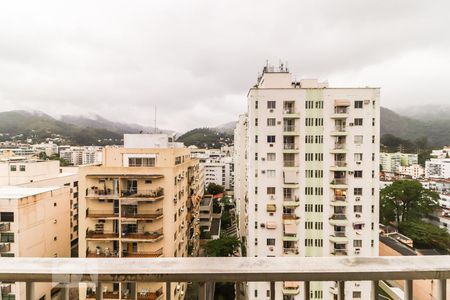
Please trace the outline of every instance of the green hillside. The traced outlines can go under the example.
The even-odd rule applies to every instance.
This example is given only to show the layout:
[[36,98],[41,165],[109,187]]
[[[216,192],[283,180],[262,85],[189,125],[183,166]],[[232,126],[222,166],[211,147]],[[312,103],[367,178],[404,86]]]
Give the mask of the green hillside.
[[233,135],[225,132],[221,132],[216,129],[206,128],[197,128],[187,132],[179,137],[177,140],[179,142],[183,142],[187,146],[195,145],[200,148],[219,148],[222,146],[229,145],[233,144]]

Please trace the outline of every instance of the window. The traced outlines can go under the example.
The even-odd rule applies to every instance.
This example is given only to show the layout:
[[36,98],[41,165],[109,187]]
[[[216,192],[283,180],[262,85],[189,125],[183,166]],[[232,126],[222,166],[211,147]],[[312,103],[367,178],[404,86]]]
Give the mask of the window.
[[267,177],[273,178],[276,177],[276,170],[268,170],[266,171]]
[[354,212],[357,213],[362,213],[362,205],[354,205]]
[[270,195],[274,195],[275,193],[275,187],[267,187],[267,194]]
[[354,108],[358,109],[362,109],[363,107],[363,101],[361,100],[357,100],[359,101],[355,101],[354,104]]
[[356,170],[358,171],[354,171],[354,177],[357,178],[362,178],[363,176],[363,171],[361,170]]
[[361,297],[361,291],[353,291],[353,294],[352,295],[354,299],[357,298],[355,299],[360,299]]
[[323,230],[323,222],[315,222],[315,229],[318,230]]
[[310,247],[313,246],[313,239],[305,239],[305,245],[306,247]]
[[129,158],[128,161],[129,167],[155,167],[155,158],[142,158],[136,157],[134,158]]
[[255,126],[258,126],[258,118],[255,118]]
[[305,126],[313,126],[314,124],[314,118],[305,118]]
[[276,124],[276,119],[274,118],[268,118],[267,121],[267,126],[275,126]]
[[323,205],[321,204],[316,204],[315,207],[315,212],[323,212]]
[[354,188],[354,195],[358,196],[362,195],[362,188]]
[[372,161],[375,161],[375,153],[372,153]]
[[315,239],[314,242],[314,246],[317,247],[323,247],[323,239]]
[[275,143],[275,136],[271,135],[272,136],[267,136],[267,143]]
[[363,136],[361,135],[355,135],[354,138],[354,143],[358,145],[362,144],[363,142]]
[[20,165],[19,170],[22,172],[26,171],[26,166],[24,165]]
[[305,222],[305,229],[313,229],[313,222],[312,221],[309,221]]
[[372,118],[372,126],[375,126],[375,118]]
[[255,109],[258,109],[258,101],[256,99],[255,104]]
[[266,240],[267,246],[274,246],[276,241],[274,238],[269,238]]
[[258,153],[255,153],[255,160],[258,160]]
[[274,101],[267,101],[267,108],[270,109],[275,109],[276,107],[276,102]]
[[318,108],[323,108],[323,101],[316,101],[315,103],[315,107]]
[[255,135],[255,143],[258,143],[258,135]]
[[275,161],[276,159],[276,154],[274,153],[267,153],[267,161]]
[[355,153],[354,156],[355,162],[361,162],[363,159],[363,153]]
[[14,233],[2,233],[1,236],[0,241],[4,243],[13,243],[14,241]]
[[0,221],[3,222],[14,222],[14,213],[12,212],[1,212],[0,215]]
[[314,108],[314,101],[306,101],[305,103],[305,107],[306,109],[310,109]]
[[312,212],[313,210],[313,206],[314,208],[313,204],[305,204],[305,212]]
[[354,240],[353,243],[353,247],[362,247],[362,240]]
[[354,126],[362,126],[363,124],[363,119],[361,118],[355,118],[354,121]]
[[11,165],[10,167],[10,171],[15,172],[17,170],[17,166],[15,165]]
[[373,134],[372,139],[372,144],[376,143],[375,142],[375,136]]

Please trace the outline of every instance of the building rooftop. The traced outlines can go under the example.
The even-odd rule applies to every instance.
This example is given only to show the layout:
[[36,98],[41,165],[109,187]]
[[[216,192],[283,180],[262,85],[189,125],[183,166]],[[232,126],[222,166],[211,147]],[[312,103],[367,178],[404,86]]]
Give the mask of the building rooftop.
[[36,188],[34,187],[30,187],[10,186],[4,186],[0,187],[0,199],[18,199],[43,193],[55,190],[62,188],[57,186],[45,187]]

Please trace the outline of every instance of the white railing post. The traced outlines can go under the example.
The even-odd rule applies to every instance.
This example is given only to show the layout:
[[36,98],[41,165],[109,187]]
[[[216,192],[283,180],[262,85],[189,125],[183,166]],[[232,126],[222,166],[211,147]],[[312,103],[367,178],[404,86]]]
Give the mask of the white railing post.
[[371,300],[377,300],[378,298],[378,290],[379,282],[375,280],[370,284],[372,284],[371,295]]
[[62,300],[69,300],[69,284],[65,283],[61,284],[62,288],[61,289],[61,296]]
[[447,284],[446,279],[441,279],[437,280],[437,300],[446,300],[447,288],[446,290]]
[[404,296],[405,294],[404,300],[413,300],[413,281],[411,280],[405,280]]
[[26,300],[35,300],[34,287],[34,282],[28,282],[30,281],[26,282]]
[[103,290],[102,283],[100,282],[96,282],[96,300],[103,300]]

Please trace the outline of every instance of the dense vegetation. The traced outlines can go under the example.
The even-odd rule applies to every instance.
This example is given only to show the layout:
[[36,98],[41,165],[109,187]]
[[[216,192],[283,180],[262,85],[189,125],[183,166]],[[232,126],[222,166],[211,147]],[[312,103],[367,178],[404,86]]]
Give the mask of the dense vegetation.
[[444,229],[432,224],[424,222],[422,219],[428,217],[438,206],[439,195],[438,194],[423,187],[420,182],[413,180],[399,180],[381,190],[380,197],[380,221],[385,224],[395,224],[400,233],[404,234],[413,240],[415,247],[422,248],[434,248],[450,254],[450,234]]
[[224,192],[224,187],[220,185],[218,185],[214,183],[209,183],[207,187],[206,188],[206,194],[212,195],[216,195],[220,194]]
[[225,132],[220,132],[219,130],[210,128],[198,128],[191,130],[180,136],[177,140],[179,142],[183,142],[187,147],[192,145],[196,146],[200,148],[221,148],[219,147],[233,144],[233,135]]

